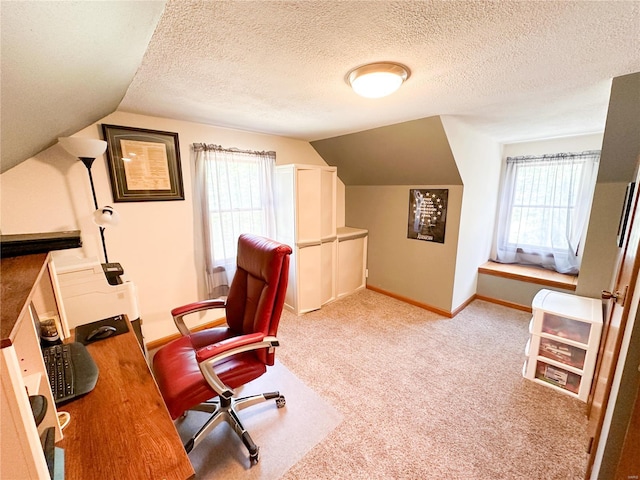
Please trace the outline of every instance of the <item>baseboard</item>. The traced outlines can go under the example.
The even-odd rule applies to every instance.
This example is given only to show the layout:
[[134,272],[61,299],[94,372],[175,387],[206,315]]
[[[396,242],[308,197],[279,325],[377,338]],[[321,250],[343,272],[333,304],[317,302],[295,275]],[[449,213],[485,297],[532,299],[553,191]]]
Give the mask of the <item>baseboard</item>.
[[451,312],[451,317],[454,317],[463,310],[478,297],[474,294],[464,302],[457,308]]
[[467,301],[454,310],[450,312],[414,300],[373,286],[367,285],[366,288],[376,292],[396,299],[404,302],[433,312],[448,318],[453,318],[475,300],[481,300],[497,304],[514,309],[531,313],[532,311],[531,307],[522,305],[515,303],[493,298],[475,294],[470,297]]
[[[153,350],[159,348],[168,343],[172,341],[181,337],[181,334],[177,333],[169,336],[164,337],[151,341],[146,344],[148,351]],[[209,328],[217,327],[226,324],[226,319],[227,318],[224,317],[208,322],[193,328],[191,331],[194,332],[200,331]]]
[[399,295],[373,286],[367,285],[366,288],[373,291],[390,297],[418,307],[438,314],[450,318],[452,318],[454,315],[450,312],[424,303],[418,302],[410,298]]
[[480,295],[475,295],[475,299],[481,300],[500,305],[519,310],[531,313],[532,310],[531,306],[527,306],[494,298]]

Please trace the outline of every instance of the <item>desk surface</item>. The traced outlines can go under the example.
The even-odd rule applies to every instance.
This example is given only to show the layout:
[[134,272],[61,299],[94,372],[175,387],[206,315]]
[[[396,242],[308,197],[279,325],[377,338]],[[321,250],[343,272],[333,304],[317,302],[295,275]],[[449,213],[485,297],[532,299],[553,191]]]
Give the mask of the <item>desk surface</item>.
[[20,313],[26,304],[35,282],[46,266],[46,253],[15,257],[1,258],[2,279],[1,285],[0,334],[3,347],[11,344],[10,336],[17,321],[20,317]]
[[87,347],[99,369],[99,377],[95,389],[85,396],[57,409],[71,413],[71,421],[63,432],[64,438],[56,445],[63,448],[65,453],[65,480],[106,479],[186,479],[194,476],[194,471],[144,358],[132,329],[127,333],[90,344]]

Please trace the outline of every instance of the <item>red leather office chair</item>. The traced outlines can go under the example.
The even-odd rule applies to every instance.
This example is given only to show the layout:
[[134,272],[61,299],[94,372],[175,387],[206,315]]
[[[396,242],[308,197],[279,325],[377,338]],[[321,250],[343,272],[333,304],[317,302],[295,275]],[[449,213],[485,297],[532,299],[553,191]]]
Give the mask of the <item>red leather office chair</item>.
[[[279,408],[285,405],[285,399],[278,391],[244,398],[235,398],[233,390],[263,375],[267,366],[274,365],[274,348],[279,345],[276,335],[287,287],[290,247],[261,237],[245,234],[238,239],[237,269],[226,301],[218,299],[197,302],[173,309],[172,314],[177,327],[182,336],[161,348],[154,356],[153,365],[156,380],[171,416],[175,420],[189,410],[197,410],[212,413],[208,421],[184,446],[188,453],[221,421],[227,421],[240,437],[249,452],[252,463],[258,461],[258,449],[238,417],[237,412],[254,404],[274,399]],[[191,333],[184,323],[183,316],[212,308],[225,308],[227,326]]]

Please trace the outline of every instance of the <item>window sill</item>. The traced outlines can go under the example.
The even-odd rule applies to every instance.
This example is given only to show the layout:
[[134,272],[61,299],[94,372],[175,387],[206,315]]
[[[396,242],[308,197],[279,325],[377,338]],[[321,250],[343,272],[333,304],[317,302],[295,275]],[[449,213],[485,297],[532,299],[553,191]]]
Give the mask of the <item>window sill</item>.
[[567,290],[576,291],[578,276],[562,274],[541,268],[537,267],[513,264],[503,264],[489,261],[478,268],[478,273],[513,279],[525,282],[564,289]]

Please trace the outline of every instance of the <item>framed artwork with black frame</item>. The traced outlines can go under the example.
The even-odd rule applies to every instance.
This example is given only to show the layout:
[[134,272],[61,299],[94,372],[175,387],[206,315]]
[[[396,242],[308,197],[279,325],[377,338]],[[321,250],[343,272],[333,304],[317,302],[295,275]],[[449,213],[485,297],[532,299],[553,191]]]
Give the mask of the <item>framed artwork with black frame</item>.
[[171,200],[184,200],[184,195],[179,146],[177,133],[103,124],[102,129],[107,145],[108,168],[110,177],[114,202],[166,201]]
[[409,202],[408,229],[407,238],[438,243],[444,243],[445,239],[446,219],[448,200],[448,189],[409,189]]

